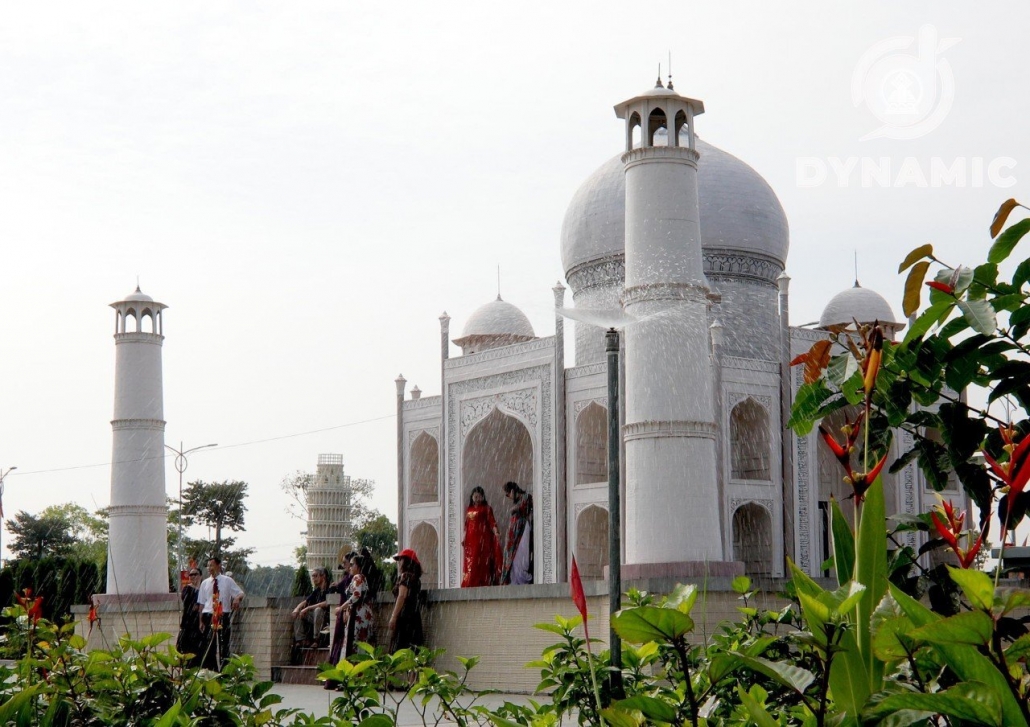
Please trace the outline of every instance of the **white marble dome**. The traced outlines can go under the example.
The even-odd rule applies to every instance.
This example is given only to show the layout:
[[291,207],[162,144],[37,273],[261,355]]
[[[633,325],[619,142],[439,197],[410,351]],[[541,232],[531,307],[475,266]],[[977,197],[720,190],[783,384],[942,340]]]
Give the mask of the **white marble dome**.
[[131,294],[124,299],[126,301],[153,302],[153,298],[146,294],[142,292],[139,286],[137,286],[136,290]]
[[[785,267],[789,245],[787,220],[784,211],[771,187],[755,170],[739,159],[697,138],[696,147],[700,157],[698,164],[698,189],[702,248],[756,253],[771,258]],[[625,175],[620,153],[598,168],[578,189],[567,209],[561,233],[561,254],[566,275],[579,265],[623,253],[625,229]]]
[[856,320],[860,324],[872,323],[877,321],[896,330],[903,328],[905,324],[897,321],[889,304],[885,298],[871,289],[863,288],[856,281],[855,285],[835,295],[828,303],[820,316],[819,328],[840,325],[853,325]]
[[503,300],[498,295],[497,299],[482,306],[473,312],[466,323],[460,338],[454,339],[455,344],[461,346],[466,354],[510,344],[535,339],[535,334],[528,318],[519,308]]

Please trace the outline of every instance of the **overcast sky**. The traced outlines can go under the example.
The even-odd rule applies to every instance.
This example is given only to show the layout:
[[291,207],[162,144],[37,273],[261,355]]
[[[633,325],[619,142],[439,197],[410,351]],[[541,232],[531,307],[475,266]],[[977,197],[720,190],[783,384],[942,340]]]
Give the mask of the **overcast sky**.
[[[438,316],[446,309],[456,338],[471,311],[495,297],[499,264],[503,297],[526,311],[539,336],[554,333],[551,286],[563,277],[558,246],[564,210],[580,182],[621,148],[622,128],[611,106],[653,85],[658,62],[671,53],[677,91],[705,100],[698,135],[753,165],[775,189],[790,220],[793,323],[815,321],[829,297],[852,284],[856,249],[861,283],[884,294],[900,317],[899,262],[908,250],[929,240],[949,262],[982,262],[993,210],[1008,196],[1030,201],[1029,6],[1015,0],[980,9],[970,2],[427,3],[423,2],[3,3],[0,9],[0,467],[19,466],[6,482],[5,515],[69,501],[97,508],[109,502],[114,355],[112,302],[141,287],[166,305],[164,354],[166,442],[221,445],[191,458],[186,480],[242,479],[250,483],[247,544],[257,564],[289,563],[304,524],[287,516],[279,481],[296,470],[312,470],[320,453],[343,453],[348,474],[378,481],[373,505],[396,518],[395,378],[399,372],[429,395],[439,394]],[[873,88],[884,65],[912,68],[927,121],[908,139],[868,136],[883,125]],[[863,185],[861,166],[887,159],[895,186]],[[930,187],[935,164],[958,174],[948,186]],[[936,33],[937,48],[918,48],[920,27]],[[978,186],[977,159],[996,170]],[[854,170],[841,187],[831,164]],[[168,460],[167,491],[174,493],[178,477]],[[857,101],[852,96],[853,75],[862,62]]]

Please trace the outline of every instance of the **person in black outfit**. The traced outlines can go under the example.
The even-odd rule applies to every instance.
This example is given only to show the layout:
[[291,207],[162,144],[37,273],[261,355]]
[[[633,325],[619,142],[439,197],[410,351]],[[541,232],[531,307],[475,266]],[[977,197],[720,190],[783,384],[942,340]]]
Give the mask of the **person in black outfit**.
[[189,570],[189,584],[183,586],[180,595],[182,602],[182,612],[179,631],[176,643],[176,648],[180,653],[191,655],[186,663],[191,667],[199,665],[204,643],[203,635],[200,630],[199,621],[200,607],[198,603],[199,587],[201,580],[201,572],[194,567]]

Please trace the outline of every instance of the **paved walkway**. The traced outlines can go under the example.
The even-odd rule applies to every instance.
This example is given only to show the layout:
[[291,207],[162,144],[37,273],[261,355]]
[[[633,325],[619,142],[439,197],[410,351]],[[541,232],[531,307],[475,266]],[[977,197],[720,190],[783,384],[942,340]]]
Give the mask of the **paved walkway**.
[[[320,686],[285,684],[276,684],[272,691],[284,698],[279,708],[298,708],[304,712],[320,717],[329,714],[329,706],[336,693],[325,690]],[[495,708],[506,701],[527,706],[531,697],[526,695],[502,694],[494,694],[482,698],[475,703]],[[412,727],[421,726],[423,722],[411,701],[404,700],[399,710],[398,727]],[[435,720],[427,719],[428,724],[433,724]],[[398,698],[401,694],[397,692],[392,694]]]

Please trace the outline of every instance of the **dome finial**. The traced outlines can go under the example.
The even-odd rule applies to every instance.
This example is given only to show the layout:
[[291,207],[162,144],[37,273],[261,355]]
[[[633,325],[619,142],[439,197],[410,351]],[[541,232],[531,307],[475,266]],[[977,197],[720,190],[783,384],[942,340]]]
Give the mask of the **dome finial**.
[[670,90],[674,90],[671,69],[671,49],[668,53],[668,81],[667,88]]
[[497,300],[500,301],[502,300],[501,294],[500,283],[500,267],[498,263],[497,270]]
[[858,276],[857,250],[857,247],[854,251],[854,264],[855,278],[854,287],[859,288],[861,287],[859,283]]
[[658,74],[656,80],[655,88],[664,88],[661,78],[660,61],[658,64]]

